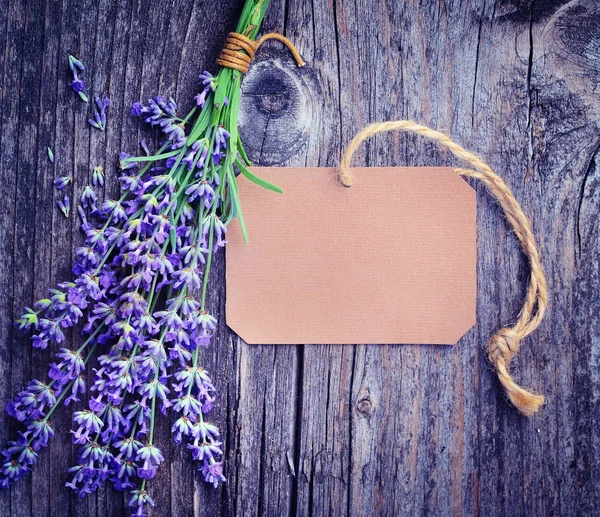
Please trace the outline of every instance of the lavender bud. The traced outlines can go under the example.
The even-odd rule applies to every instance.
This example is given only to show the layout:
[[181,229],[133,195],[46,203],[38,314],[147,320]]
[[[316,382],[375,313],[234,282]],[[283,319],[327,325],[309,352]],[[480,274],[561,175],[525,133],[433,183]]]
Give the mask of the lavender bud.
[[95,186],[103,186],[104,184],[104,177],[103,170],[102,166],[98,166],[94,168],[92,178],[92,184]]
[[95,204],[97,200],[97,196],[88,184],[85,188],[80,198],[81,203],[84,208],[89,208],[94,210],[96,209]]
[[[54,183],[55,187],[59,190],[63,190],[70,182],[72,177],[66,176],[63,177],[60,177],[54,180]],[[53,160],[53,156],[51,160],[52,162]]]
[[69,218],[70,208],[70,203],[69,199],[67,195],[65,195],[63,200],[58,200],[57,204],[60,209],[65,217],[65,218]]
[[104,131],[106,127],[106,109],[110,104],[110,100],[107,96],[102,100],[98,97],[96,97],[95,102],[98,109],[94,111],[94,119],[88,119],[88,123],[98,130]]
[[69,66],[73,74],[76,75],[77,73],[77,69],[81,71],[85,71],[85,67],[81,61],[72,55],[70,53],[68,57],[69,61]]

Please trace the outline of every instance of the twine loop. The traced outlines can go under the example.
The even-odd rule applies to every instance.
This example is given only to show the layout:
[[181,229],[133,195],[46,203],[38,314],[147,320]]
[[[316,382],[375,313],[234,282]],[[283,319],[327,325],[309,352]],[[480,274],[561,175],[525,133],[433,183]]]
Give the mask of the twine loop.
[[231,32],[228,36],[217,62],[221,66],[237,70],[244,74],[248,71],[250,65],[254,59],[255,54],[258,48],[266,41],[270,39],[275,39],[285,44],[292,54],[298,66],[303,67],[305,63],[300,54],[291,41],[283,35],[276,33],[269,33],[254,41],[242,34]]
[[530,223],[508,186],[485,162],[472,153],[468,151],[444,134],[410,120],[402,120],[371,124],[358,133],[349,143],[338,168],[338,177],[343,187],[350,187],[354,181],[354,177],[350,170],[350,164],[353,154],[364,140],[377,133],[394,130],[399,130],[419,134],[436,142],[450,150],[454,155],[470,164],[474,169],[454,169],[457,174],[482,181],[499,203],[507,220],[514,230],[531,267],[531,273],[523,307],[515,324],[511,327],[501,329],[490,339],[487,345],[488,360],[494,365],[499,379],[513,405],[523,414],[529,416],[536,412],[544,402],[544,397],[533,393],[519,386],[507,370],[507,366],[519,349],[521,341],[539,326],[546,311],[548,294],[546,281]]

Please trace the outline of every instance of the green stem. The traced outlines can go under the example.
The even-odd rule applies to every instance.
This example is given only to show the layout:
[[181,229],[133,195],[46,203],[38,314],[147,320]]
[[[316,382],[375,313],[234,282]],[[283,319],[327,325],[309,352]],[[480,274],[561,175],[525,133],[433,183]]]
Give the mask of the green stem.
[[209,232],[208,255],[207,254],[206,264],[203,277],[203,281],[201,303],[201,310],[205,311],[205,302],[208,282],[209,276],[212,260],[213,251],[214,229],[214,219],[216,216],[216,205],[211,215],[211,218]]

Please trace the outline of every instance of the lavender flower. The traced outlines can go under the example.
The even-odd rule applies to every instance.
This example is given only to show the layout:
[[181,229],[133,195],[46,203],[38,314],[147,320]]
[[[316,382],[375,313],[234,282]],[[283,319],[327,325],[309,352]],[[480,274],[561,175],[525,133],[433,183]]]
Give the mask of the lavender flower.
[[147,143],[145,139],[142,139],[140,142],[140,146],[144,152],[146,156],[150,156],[151,154],[148,147]]
[[98,166],[94,168],[92,178],[92,182],[93,186],[103,186],[104,184],[104,175],[102,166]]
[[217,78],[205,70],[203,73],[199,75],[200,80],[200,84],[204,86],[204,88],[195,98],[197,105],[203,108],[206,102],[208,94],[215,91],[217,86]]
[[[144,104],[135,101],[130,112],[163,133],[165,141],[153,155],[142,140],[143,156],[119,155],[120,197],[100,200],[90,185],[84,188],[77,208],[85,241],[75,252],[74,281],[60,283],[16,321],[20,328],[33,331],[33,348],[60,347],[50,365],[46,381],[33,380],[7,405],[7,412],[22,424],[21,434],[2,451],[5,460],[0,469],[0,486],[9,486],[31,470],[41,448],[47,445],[54,432],[48,420],[57,406],[81,400],[85,393],[88,405],[74,413],[71,436],[78,449],[76,462],[69,470],[67,486],[83,497],[109,482],[118,490],[129,490],[129,505],[134,516],[144,516],[155,503],[146,490],[165,458],[154,431],[156,418],[170,410],[177,416],[171,429],[175,443],[184,442],[205,481],[216,486],[225,480],[219,429],[209,418],[218,393],[207,371],[201,365],[204,349],[213,339],[219,322],[207,309],[207,285],[213,257],[226,243],[227,226],[237,217],[246,235],[237,190],[234,163],[246,177],[274,191],[278,189],[244,169],[247,162],[237,130],[237,109],[240,93],[241,73],[225,68],[215,76],[205,72],[200,76],[202,88],[196,105],[184,119],[179,116],[177,103],[170,97],[155,96]],[[237,31],[256,36],[266,3],[249,0]],[[111,101],[97,98],[92,126],[102,131],[106,126],[106,109]],[[67,331],[81,321],[86,339],[76,351],[68,347]],[[101,350],[90,388],[86,394],[85,371],[95,348]],[[85,67],[70,55],[69,64],[75,80],[71,85],[81,95],[85,84],[76,76]],[[103,170],[97,166],[92,173],[93,186],[103,185]],[[66,216],[70,209],[68,196],[58,203]],[[57,178],[57,188],[65,188],[70,178]]]
[[49,161],[52,163],[54,163],[54,154],[51,148],[49,147],[47,147],[47,152]]
[[[70,209],[70,201],[67,195],[65,195],[63,199],[58,201],[57,204],[64,216],[67,218],[69,217]],[[56,331],[58,332],[59,330],[57,327]]]
[[78,78],[75,78],[70,84],[74,91],[80,94],[82,93],[86,86],[86,82],[85,81]]
[[99,130],[104,131],[106,127],[106,109],[110,104],[110,99],[107,97],[101,100],[99,97],[96,97],[95,102],[98,110],[94,110],[94,119],[88,119],[88,123],[93,127]]
[[82,62],[72,55],[70,53],[68,57],[69,61],[69,67],[71,71],[74,75],[76,75],[78,71],[84,71],[85,67]]
[[95,204],[97,201],[97,196],[88,184],[85,188],[80,197],[81,205],[85,208],[89,208],[95,211],[96,207]]
[[54,180],[54,184],[55,186],[58,190],[62,190],[71,182],[72,178],[69,176],[63,176],[65,177],[60,177]]
[[86,86],[86,82],[78,77],[78,73],[85,70],[85,67],[82,62],[73,56],[69,54],[68,58],[69,60],[69,67],[73,76],[73,80],[69,83],[72,88],[79,96],[83,101],[87,103],[88,99],[84,91]]
[[137,101],[132,105],[131,112],[133,116],[143,116],[145,122],[153,126],[159,126],[171,142],[171,149],[177,149],[183,147],[186,141],[185,134],[182,123],[183,121],[177,117],[177,103],[171,98],[166,100],[160,96],[156,96],[148,100],[148,104],[144,105]]

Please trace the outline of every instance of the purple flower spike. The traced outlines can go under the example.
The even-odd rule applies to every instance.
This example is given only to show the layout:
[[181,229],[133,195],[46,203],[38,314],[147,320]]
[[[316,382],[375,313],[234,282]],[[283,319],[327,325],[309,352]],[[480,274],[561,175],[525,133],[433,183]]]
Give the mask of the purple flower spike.
[[179,149],[185,145],[187,138],[185,132],[183,122],[177,117],[177,104],[171,97],[167,100],[160,96],[156,96],[152,99],[149,99],[146,106],[137,101],[132,105],[131,113],[135,116],[144,116],[144,121],[152,126],[159,126],[166,135],[171,143],[171,149]]

